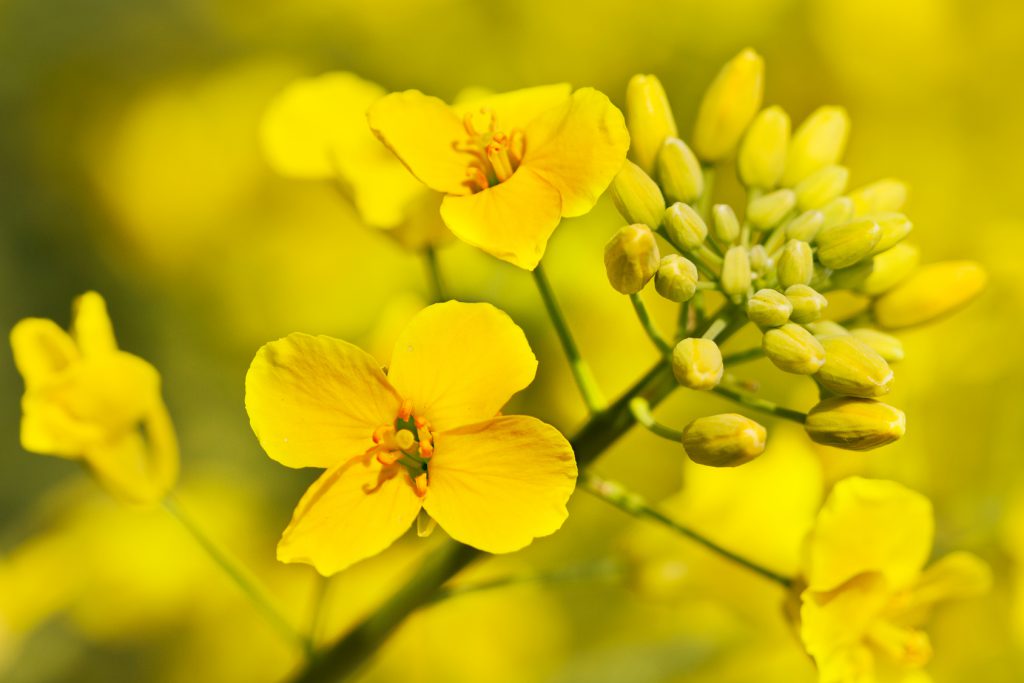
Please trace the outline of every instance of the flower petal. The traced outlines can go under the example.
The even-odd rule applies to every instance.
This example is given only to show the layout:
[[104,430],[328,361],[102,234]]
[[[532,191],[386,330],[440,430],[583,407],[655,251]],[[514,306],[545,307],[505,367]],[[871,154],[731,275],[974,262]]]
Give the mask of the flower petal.
[[562,199],[562,215],[568,218],[588,213],[623,165],[629,145],[629,136],[622,113],[614,106],[604,94],[592,88],[582,88],[574,93],[563,105],[547,111],[532,122],[525,131],[526,150],[522,165],[530,168],[558,190]]
[[480,97],[465,94],[458,98],[453,108],[461,117],[465,114],[479,112],[482,108],[491,110],[495,113],[497,129],[508,133],[516,129],[522,130],[540,115],[547,111],[564,104],[571,94],[571,84],[563,83],[527,88],[500,94],[487,94]]
[[895,590],[909,587],[920,573],[932,546],[934,527],[932,508],[927,498],[895,482],[851,477],[836,484],[819,514],[815,527],[809,535],[806,550],[806,579],[810,588],[817,591],[830,590],[859,574],[873,571],[880,572]]
[[377,427],[394,422],[401,401],[388,382],[376,361],[362,350],[346,342],[328,337],[295,333],[263,346],[256,355],[246,376],[246,407],[252,427],[264,449],[270,457],[289,467],[331,467],[352,453],[362,453],[372,446],[372,433]]
[[99,446],[91,448],[85,453],[85,459],[101,484],[111,493],[122,500],[131,503],[149,504],[160,501],[172,487],[177,477],[179,460],[177,442],[169,416],[164,405],[160,403],[143,419],[144,434],[135,428]]
[[528,545],[534,538],[551,534],[560,528],[567,516],[566,504],[575,486],[577,469],[571,447],[558,430],[532,417],[510,415],[435,435],[435,453],[430,462],[430,480],[423,507],[453,539],[491,553],[511,552]]
[[914,605],[927,605],[947,600],[968,598],[983,594],[991,588],[992,580],[992,569],[982,560],[971,552],[957,551],[944,556],[926,569],[921,576],[911,595]]
[[370,127],[377,136],[406,166],[418,178],[429,187],[443,193],[459,195],[468,194],[469,190],[465,183],[470,159],[467,154],[455,150],[454,144],[468,137],[462,121],[444,101],[413,90],[390,94],[374,102],[367,112]]
[[801,596],[800,625],[800,634],[806,650],[816,661],[823,674],[822,680],[853,681],[860,680],[855,677],[823,676],[829,670],[855,672],[863,672],[863,666],[872,666],[870,657],[866,660],[856,651],[863,640],[869,626],[883,611],[891,596],[885,579],[881,574],[872,572],[857,576],[834,591],[826,592],[804,591]]
[[514,394],[530,384],[536,374],[537,361],[523,332],[507,314],[489,304],[449,301],[424,308],[408,324],[396,342],[387,378],[402,396],[412,401],[414,413],[427,419],[435,431],[446,430],[494,417]]
[[404,470],[392,471],[393,477],[380,481],[382,469],[373,458],[356,456],[324,473],[307,491],[299,503],[277,547],[277,559],[285,563],[302,562],[313,565],[324,577],[336,573],[358,561],[381,552],[408,529],[421,508],[421,501],[414,491]]
[[90,291],[78,297],[73,303],[73,320],[71,333],[83,357],[88,357],[117,351],[117,345],[105,302],[102,296],[96,292]]
[[448,228],[460,239],[498,258],[524,269],[532,270],[539,263],[551,235],[559,223],[562,213],[562,200],[558,190],[532,169],[522,164],[509,179],[480,192],[464,196],[445,196],[441,206],[441,215]]
[[51,320],[39,318],[27,318],[18,322],[11,331],[10,340],[16,366],[24,380],[27,392],[51,381],[56,375],[65,370],[81,356],[70,335]]

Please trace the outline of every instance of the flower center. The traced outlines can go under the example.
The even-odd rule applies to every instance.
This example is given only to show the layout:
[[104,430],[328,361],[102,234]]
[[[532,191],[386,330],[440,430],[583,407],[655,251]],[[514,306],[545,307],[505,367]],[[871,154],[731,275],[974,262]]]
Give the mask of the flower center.
[[510,178],[521,163],[525,149],[525,140],[522,130],[514,129],[506,133],[499,129],[496,116],[492,109],[485,107],[475,111],[467,113],[462,121],[468,137],[453,143],[456,150],[467,154],[471,157],[467,170],[467,176],[464,182],[473,193],[485,190]]
[[403,468],[409,477],[410,483],[421,498],[426,494],[429,478],[428,463],[433,454],[433,436],[429,424],[424,418],[412,415],[412,402],[405,400],[392,424],[382,425],[375,430],[372,437],[375,444],[367,453],[375,455],[376,459],[386,468]]

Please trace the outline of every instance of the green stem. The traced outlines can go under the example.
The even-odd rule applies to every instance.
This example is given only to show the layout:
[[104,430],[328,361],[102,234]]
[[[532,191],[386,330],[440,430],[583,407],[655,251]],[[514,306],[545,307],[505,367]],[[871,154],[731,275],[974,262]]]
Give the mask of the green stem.
[[439,265],[436,248],[429,244],[424,247],[424,256],[432,291],[432,295],[435,302],[442,302],[448,299],[447,291]]
[[664,338],[657,328],[648,311],[642,299],[638,293],[634,293],[629,295],[633,306],[641,325],[651,340],[661,353],[665,354],[671,352],[672,347]]
[[720,384],[712,390],[716,393],[739,403],[747,407],[802,424],[806,421],[807,415],[802,412],[780,406],[772,402],[736,388]]
[[715,170],[713,166],[708,165],[703,167],[704,188],[702,194],[697,202],[696,209],[706,223],[710,222],[711,218],[710,214],[711,210],[715,175]]
[[653,433],[664,438],[679,443],[682,438],[682,432],[659,423],[654,417],[649,402],[641,397],[636,397],[630,403],[631,412],[638,423]]
[[567,357],[573,375],[580,392],[591,414],[600,413],[607,407],[607,403],[588,364],[582,357],[544,271],[539,263],[532,273],[536,284],[547,311]]
[[331,577],[315,576],[316,583],[312,599],[309,620],[309,625],[307,631],[307,638],[313,646],[318,642],[320,633],[325,616],[331,582]]
[[723,357],[723,364],[727,365],[732,364],[738,364],[762,358],[764,354],[763,348],[759,347],[752,348],[730,354]]
[[726,329],[728,322],[725,318],[717,317],[702,336],[702,338],[713,341]]
[[617,577],[623,573],[623,565],[612,559],[606,559],[596,563],[592,562],[580,565],[561,568],[545,572],[526,573],[507,576],[484,581],[453,586],[442,587],[431,597],[427,604],[432,604],[469,594],[530,583],[551,583],[590,579]]

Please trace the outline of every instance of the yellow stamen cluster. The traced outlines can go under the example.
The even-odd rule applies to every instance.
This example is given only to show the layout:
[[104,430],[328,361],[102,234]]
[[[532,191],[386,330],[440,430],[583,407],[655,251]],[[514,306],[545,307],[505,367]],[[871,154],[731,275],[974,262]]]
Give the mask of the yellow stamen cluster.
[[525,152],[525,137],[521,130],[515,129],[507,133],[499,129],[496,115],[490,108],[485,107],[466,113],[463,119],[463,126],[468,137],[455,143],[455,150],[468,154],[471,158],[467,170],[466,184],[473,193],[485,190],[494,185],[508,180],[519,166]]
[[375,445],[369,449],[365,455],[373,456],[384,468],[390,470],[386,473],[392,477],[397,471],[396,465],[401,465],[407,473],[410,483],[421,498],[426,494],[429,478],[428,462],[434,453],[433,435],[428,421],[421,417],[413,415],[411,402],[406,399],[401,406],[393,424],[382,425],[373,432],[372,439]]

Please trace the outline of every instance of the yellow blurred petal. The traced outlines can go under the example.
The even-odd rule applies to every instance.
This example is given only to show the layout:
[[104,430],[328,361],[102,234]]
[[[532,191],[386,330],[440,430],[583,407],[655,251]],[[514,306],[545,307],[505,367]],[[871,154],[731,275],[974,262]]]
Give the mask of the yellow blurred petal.
[[435,454],[430,462],[430,483],[424,502],[425,509],[453,539],[491,553],[511,552],[526,546],[535,538],[548,535],[559,529],[567,516],[566,504],[575,486],[577,470],[571,446],[558,430],[532,417],[508,416],[435,434]]
[[468,194],[469,190],[465,183],[470,157],[455,150],[453,144],[468,137],[462,122],[451,108],[443,101],[414,90],[392,93],[376,101],[370,108],[367,114],[370,127],[377,136],[406,166],[422,182],[436,191],[458,195]]
[[492,418],[513,395],[530,384],[536,373],[537,361],[523,332],[507,314],[489,304],[451,301],[426,307],[413,318],[396,341],[388,375],[389,380],[402,397],[412,401],[414,413],[427,419],[435,431],[446,430]]
[[880,572],[894,590],[909,587],[919,574],[931,550],[934,533],[932,506],[927,498],[895,482],[850,477],[836,484],[819,514],[816,525],[807,540],[805,577],[811,590],[820,591],[830,590],[859,574],[866,572]]
[[334,467],[343,458],[365,451],[373,445],[372,434],[377,427],[394,422],[400,401],[376,361],[362,350],[346,342],[328,337],[293,333],[287,337],[264,345],[257,353],[246,376],[246,407],[252,427],[263,448],[271,458],[289,467]]
[[971,552],[957,551],[944,556],[926,569],[913,590],[911,598],[915,605],[930,604],[946,600],[969,598],[983,594],[992,588],[992,570],[985,562]]
[[587,214],[624,164],[630,139],[623,115],[604,94],[592,88],[579,89],[559,107],[549,110],[532,122],[526,129],[526,151],[522,164],[533,170],[558,190],[562,199],[562,216],[570,217]]
[[493,111],[496,117],[497,128],[506,132],[516,129],[523,129],[541,114],[560,105],[569,98],[572,91],[569,83],[562,83],[528,88],[497,94],[492,94],[481,91],[475,92],[471,91],[460,93],[453,108],[460,117],[467,113],[479,112],[482,108]]
[[172,424],[164,406],[160,403],[143,421],[144,434],[136,430],[128,432],[102,445],[92,448],[85,454],[85,458],[96,477],[109,492],[126,502],[147,504],[158,502],[173,487],[178,471],[178,454],[177,443]]
[[68,366],[79,358],[79,352],[71,337],[53,321],[40,318],[27,318],[18,322],[11,331],[10,340],[16,367],[24,379],[26,390],[31,390],[49,381],[57,374],[65,370]]
[[[881,614],[890,598],[888,587],[884,577],[877,573],[868,573],[856,577],[833,591],[824,593],[807,590],[801,595],[800,626],[800,635],[806,649],[816,661],[822,673],[822,680],[835,681],[847,681],[870,680],[849,676],[864,665],[871,666],[870,658],[866,661],[854,653],[860,645],[870,624]],[[837,674],[846,671],[846,677]]]
[[357,456],[324,473],[306,492],[296,508],[291,522],[284,532],[277,548],[277,559],[285,563],[302,562],[313,565],[323,576],[331,575],[360,560],[381,552],[408,529],[421,508],[421,503],[414,491],[404,470],[399,470],[390,479],[380,482],[381,468],[372,457]]
[[117,345],[112,326],[103,297],[96,292],[90,291],[77,298],[73,303],[73,319],[71,333],[83,357],[88,357],[117,351]]
[[22,417],[20,425],[20,440],[22,448],[33,453],[70,458],[81,458],[86,448],[104,439],[104,430],[98,425],[84,422],[68,414],[65,409],[44,397],[32,396],[25,396],[22,401]]

